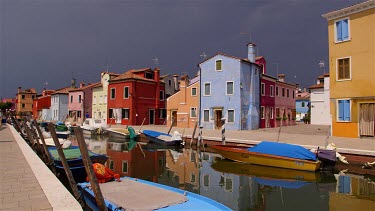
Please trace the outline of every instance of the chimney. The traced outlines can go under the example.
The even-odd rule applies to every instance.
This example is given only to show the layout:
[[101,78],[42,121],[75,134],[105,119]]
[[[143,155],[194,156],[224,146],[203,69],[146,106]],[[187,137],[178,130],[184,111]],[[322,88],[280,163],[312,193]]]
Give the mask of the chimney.
[[255,51],[255,46],[257,46],[253,43],[249,42],[247,45],[248,49],[248,60],[253,63],[255,63],[255,56],[256,58]]
[[174,86],[174,90],[177,91],[179,90],[178,76],[176,73],[174,76],[173,74]]
[[154,80],[158,82],[159,80],[160,82],[160,69],[159,68],[155,68],[154,71]]
[[71,80],[71,88],[75,88],[76,86],[76,80],[77,79],[73,78]]
[[186,75],[182,75],[184,76],[181,76],[180,81],[180,90],[182,93],[182,98],[180,102],[181,103],[186,103],[187,91],[186,92],[189,81],[187,76]]
[[285,81],[285,74],[278,74],[278,81],[283,82]]
[[81,88],[85,86],[85,83],[84,82],[80,82],[80,84],[79,88]]

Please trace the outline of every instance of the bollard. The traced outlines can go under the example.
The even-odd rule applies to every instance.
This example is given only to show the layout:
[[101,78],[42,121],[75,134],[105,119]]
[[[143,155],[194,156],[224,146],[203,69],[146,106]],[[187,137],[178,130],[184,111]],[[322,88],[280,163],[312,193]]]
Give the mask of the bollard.
[[223,118],[221,120],[222,128],[221,132],[222,136],[222,143],[224,146],[226,142],[225,141],[225,120],[227,119]]

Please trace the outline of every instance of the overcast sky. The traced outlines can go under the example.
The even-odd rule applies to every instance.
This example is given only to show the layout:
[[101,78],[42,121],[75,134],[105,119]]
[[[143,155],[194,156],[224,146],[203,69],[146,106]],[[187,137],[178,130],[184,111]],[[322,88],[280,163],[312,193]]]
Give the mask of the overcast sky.
[[197,0],[192,1],[172,0],[137,1],[114,0],[0,0],[0,97],[14,97],[18,86],[25,88],[36,88],[39,94],[45,88],[56,89],[68,86],[72,77],[76,78],[78,82],[99,82],[101,73],[109,63],[109,71],[121,73],[134,68],[155,67],[153,58],[158,57],[161,74],[189,74],[192,78],[198,70],[197,64],[203,60],[200,56],[204,51],[209,57],[219,52],[243,58],[247,57],[246,45],[250,38],[249,34],[241,33],[251,33],[251,41],[258,45],[258,55],[266,57],[268,74],[276,77],[277,67],[279,73],[285,73],[287,81],[306,87],[314,84],[316,77],[323,73],[318,64],[320,60],[324,60],[328,71],[328,54],[327,21],[320,15],[363,1],[357,0]]

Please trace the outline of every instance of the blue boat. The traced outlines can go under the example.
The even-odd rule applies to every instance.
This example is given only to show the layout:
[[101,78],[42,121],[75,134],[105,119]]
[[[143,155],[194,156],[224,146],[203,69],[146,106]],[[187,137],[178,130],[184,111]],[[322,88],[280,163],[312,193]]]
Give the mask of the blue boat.
[[[121,182],[113,181],[99,184],[102,194],[105,199],[105,204],[109,211],[122,210],[159,210],[163,211],[182,210],[222,210],[226,211],[231,209],[220,203],[206,197],[186,191],[168,186],[147,181],[128,177],[122,177]],[[90,183],[84,182],[86,183],[79,183],[78,186],[83,196],[87,206],[94,210],[99,210],[95,198],[93,191],[90,188]]]
[[149,140],[151,142],[156,143],[161,145],[170,146],[174,146],[181,145],[182,143],[182,139],[180,134],[176,131],[175,131],[173,136],[169,134],[152,130],[144,130],[143,133]]
[[[65,156],[67,160],[69,166],[71,170],[76,169],[84,169],[84,166],[81,153],[80,154],[80,150],[78,146],[71,146],[71,147],[64,149],[63,150]],[[49,146],[48,151],[53,161],[54,166],[59,169],[63,169],[64,168],[58,154],[56,147],[50,147]],[[103,164],[107,161],[108,157],[104,154],[98,154],[91,151],[89,151],[89,155],[92,162],[93,163],[99,163]]]

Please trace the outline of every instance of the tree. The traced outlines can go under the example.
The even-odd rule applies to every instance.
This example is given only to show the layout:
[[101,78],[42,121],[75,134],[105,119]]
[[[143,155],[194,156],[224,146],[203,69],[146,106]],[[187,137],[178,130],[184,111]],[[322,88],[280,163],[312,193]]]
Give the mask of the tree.
[[0,110],[2,111],[6,111],[4,110],[12,108],[13,104],[12,102],[7,102],[3,103],[5,102],[0,102]]

